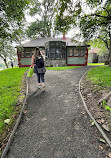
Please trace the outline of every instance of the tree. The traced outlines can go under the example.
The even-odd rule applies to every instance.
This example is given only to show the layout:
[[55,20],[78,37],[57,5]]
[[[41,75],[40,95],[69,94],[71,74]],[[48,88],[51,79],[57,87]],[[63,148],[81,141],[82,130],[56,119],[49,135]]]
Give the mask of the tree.
[[30,10],[29,14],[32,16],[34,16],[38,14],[40,17],[40,19],[36,19],[34,23],[33,21],[29,27],[28,25],[28,30],[27,28],[26,32],[28,36],[29,37],[34,38],[38,36],[45,37],[50,37],[53,31],[53,27],[51,26],[53,26],[54,16],[54,12],[55,0],[45,0],[42,2],[41,3],[38,1],[33,0],[33,7],[30,8]]
[[111,0],[106,0],[108,1],[104,4],[100,3],[100,1],[98,0],[94,0],[92,4],[92,0],[87,0],[87,4],[92,8],[93,7],[95,7],[96,10],[92,13],[88,15],[83,15],[85,16],[81,17],[80,26],[81,29],[84,37],[85,37],[86,40],[88,40],[92,38],[98,39],[102,40],[105,44],[107,48],[109,53],[108,58],[109,62],[109,66],[111,66]]
[[13,41],[17,41],[22,33],[23,22],[24,16],[24,10],[27,8],[30,1],[28,0],[3,0],[1,1],[0,2],[0,47],[1,45],[0,52],[0,57],[2,58],[6,65],[7,67],[7,63],[6,60],[8,55],[9,57],[9,50],[13,55],[12,51],[12,47],[11,44]]
[[41,21],[36,20],[38,21],[33,22],[28,28],[26,32],[27,32],[28,37],[35,38],[39,36],[44,37],[50,37],[51,36],[50,27],[48,24],[48,20],[47,22],[46,20],[44,25],[44,21],[41,20]]
[[12,44],[8,44],[7,41],[3,40],[1,44],[0,42],[0,56],[1,58],[4,62],[7,68],[8,68],[8,67],[7,59],[11,59],[15,57],[13,56],[16,56],[16,52],[12,46],[10,45]]
[[90,40],[90,41],[86,43],[91,46],[89,48],[90,50],[91,47],[96,48],[100,48],[100,52],[99,53],[100,55],[107,54],[108,54],[108,51],[106,45],[103,41],[104,40],[98,39],[93,39],[95,40]]
[[12,37],[14,32],[21,26],[23,18],[24,18],[24,10],[28,7],[29,1],[30,0],[9,0],[11,1],[7,0],[2,0],[0,3],[0,16],[1,14],[0,23],[1,23],[0,28],[0,37],[3,39],[13,40],[13,38]]
[[[60,4],[61,4],[59,8],[59,13],[57,17],[57,27],[61,30],[62,26],[67,32],[67,28],[71,28],[69,27],[73,26],[71,25],[80,27],[81,31],[81,34],[79,35],[83,36],[86,41],[90,40],[91,39],[98,39],[102,40],[105,44],[109,52],[108,58],[109,62],[109,66],[111,66],[111,0],[106,0],[105,3],[101,0],[86,0],[85,4],[84,2],[79,0],[74,2],[74,4],[72,0],[59,0]],[[85,7],[89,7],[90,8],[90,12],[85,12],[87,11],[83,8]],[[67,20],[66,16],[70,16],[67,18],[71,20]],[[71,6],[72,3],[72,11],[70,10]],[[65,12],[68,13],[69,11],[69,14],[65,14]]]
[[56,6],[57,6],[56,11],[57,13],[55,23],[56,23],[55,30],[58,30],[63,33],[64,31],[65,33],[73,27],[78,26],[78,16],[81,12],[81,8],[80,1],[66,0],[62,1],[64,0],[58,0]]

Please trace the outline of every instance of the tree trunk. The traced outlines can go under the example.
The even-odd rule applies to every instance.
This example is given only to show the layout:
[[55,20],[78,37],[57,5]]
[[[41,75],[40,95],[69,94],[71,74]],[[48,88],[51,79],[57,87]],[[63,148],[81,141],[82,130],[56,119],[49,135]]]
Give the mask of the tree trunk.
[[110,34],[110,38],[109,49],[109,67],[111,67],[111,36]]
[[6,59],[4,59],[4,62],[7,68],[8,68],[8,65]]

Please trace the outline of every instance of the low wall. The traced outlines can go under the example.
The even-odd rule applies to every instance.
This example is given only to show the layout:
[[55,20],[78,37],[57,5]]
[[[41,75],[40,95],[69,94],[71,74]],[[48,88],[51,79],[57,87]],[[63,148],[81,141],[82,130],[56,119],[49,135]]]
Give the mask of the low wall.
[[97,53],[88,53],[88,63],[97,63],[98,61],[98,57]]
[[97,53],[89,53],[88,56],[88,63],[104,63],[108,58],[108,54],[101,55],[97,55]]
[[59,60],[61,59],[58,60],[52,60],[46,59],[45,64],[47,66],[51,66],[55,67],[62,66],[66,66],[66,60],[64,59]]
[[104,54],[106,55],[99,55],[98,58],[98,63],[103,63],[107,60],[108,56],[108,54]]

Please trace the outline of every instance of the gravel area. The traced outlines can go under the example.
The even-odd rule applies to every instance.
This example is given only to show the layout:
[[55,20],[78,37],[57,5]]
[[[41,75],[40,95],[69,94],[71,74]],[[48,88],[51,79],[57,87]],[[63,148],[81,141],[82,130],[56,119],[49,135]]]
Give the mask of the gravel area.
[[59,71],[55,71],[47,70],[45,77],[46,85],[46,91],[40,90],[37,89],[37,81],[35,73],[29,81],[29,99],[28,99],[25,112],[15,136],[11,147],[8,154],[7,158],[108,158],[106,150],[102,148],[102,143],[99,142],[99,138],[102,137],[95,126],[90,126],[91,124],[90,119],[85,110],[82,102],[79,95],[78,86],[79,81],[85,71],[91,67],[79,67],[81,68],[71,70]]

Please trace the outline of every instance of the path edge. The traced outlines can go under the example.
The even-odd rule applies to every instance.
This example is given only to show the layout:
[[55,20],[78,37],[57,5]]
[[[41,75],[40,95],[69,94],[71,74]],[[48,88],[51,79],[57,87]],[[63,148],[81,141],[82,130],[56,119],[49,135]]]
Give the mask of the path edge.
[[20,123],[21,119],[23,115],[23,113],[25,106],[28,96],[28,88],[29,90],[28,80],[27,73],[26,75],[26,93],[25,98],[23,102],[23,105],[18,118],[12,132],[5,147],[1,156],[1,158],[6,158],[8,151],[13,140],[15,134]]
[[79,94],[81,98],[85,109],[92,120],[95,124],[97,128],[101,134],[108,144],[111,149],[111,142],[108,137],[107,137],[105,133],[100,126],[96,121],[88,109],[88,108],[85,102],[80,89],[81,82],[83,78],[88,72],[89,71],[92,69],[92,68],[88,70],[82,75],[82,76],[79,82]]

